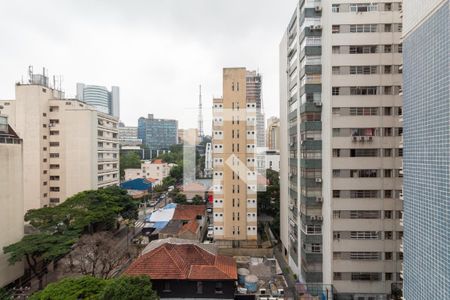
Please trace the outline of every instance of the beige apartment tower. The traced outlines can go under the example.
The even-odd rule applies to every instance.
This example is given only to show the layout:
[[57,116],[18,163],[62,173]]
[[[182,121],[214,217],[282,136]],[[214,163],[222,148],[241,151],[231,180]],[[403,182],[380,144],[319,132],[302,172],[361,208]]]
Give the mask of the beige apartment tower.
[[72,99],[65,99],[63,93],[48,86],[48,79],[44,76],[35,74],[27,84],[17,83],[15,88],[16,100],[1,100],[2,114],[7,115],[11,126],[23,141],[24,195],[24,211],[61,203],[67,198],[81,191],[106,187],[119,184],[119,155],[117,119],[109,115],[97,111],[92,107],[78,100]]
[[252,247],[257,245],[257,204],[256,183],[257,115],[257,104],[254,97],[248,97],[247,88],[247,77],[255,75],[244,68],[224,68],[223,73],[223,98],[213,100],[213,164],[214,168],[213,175],[214,197],[213,207],[214,227],[214,237],[218,247]]

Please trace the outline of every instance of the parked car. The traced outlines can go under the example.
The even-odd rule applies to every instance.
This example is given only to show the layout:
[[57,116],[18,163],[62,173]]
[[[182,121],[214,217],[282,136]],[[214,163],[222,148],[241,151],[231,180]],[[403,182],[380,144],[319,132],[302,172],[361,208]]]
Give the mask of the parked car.
[[213,212],[212,208],[208,208],[206,209],[207,213],[212,213]]
[[212,230],[208,230],[207,237],[208,239],[212,239],[214,235],[214,231]]

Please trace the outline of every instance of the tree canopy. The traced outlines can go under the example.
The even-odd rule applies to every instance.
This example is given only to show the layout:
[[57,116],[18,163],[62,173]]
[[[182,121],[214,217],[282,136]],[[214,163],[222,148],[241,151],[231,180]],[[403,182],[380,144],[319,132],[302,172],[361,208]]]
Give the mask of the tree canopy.
[[152,288],[151,282],[149,276],[141,276],[137,277],[120,277],[114,280],[108,285],[105,288],[103,294],[103,299],[114,300],[154,300],[159,299],[156,293]]
[[29,300],[50,300],[59,299],[76,300],[80,299],[99,300],[154,300],[159,299],[155,291],[152,290],[150,278],[146,276],[132,277],[121,277],[113,279],[102,279],[89,276],[84,276],[75,278],[66,278],[54,283],[50,284],[43,290],[32,295]]
[[141,159],[139,155],[135,152],[127,152],[120,155],[120,174],[121,178],[123,178],[125,173],[124,170],[130,168],[141,168]]
[[39,280],[40,288],[42,284],[42,279],[50,264],[57,261],[70,251],[72,247],[78,240],[80,235],[87,232],[91,233],[100,230],[108,230],[113,228],[119,215],[125,219],[137,219],[138,213],[137,205],[127,193],[116,186],[99,190],[81,192],[69,198],[59,206],[29,210],[25,216],[25,221],[29,221],[32,226],[36,229],[36,233],[24,236],[20,241],[3,248],[4,252],[9,255],[8,263],[12,264],[25,259],[30,269]]
[[267,169],[266,172],[266,177],[268,181],[266,191],[262,192],[258,192],[258,214],[265,214],[273,217],[273,220],[271,226],[274,234],[279,235],[280,213],[280,194],[279,177],[279,173],[273,170]]

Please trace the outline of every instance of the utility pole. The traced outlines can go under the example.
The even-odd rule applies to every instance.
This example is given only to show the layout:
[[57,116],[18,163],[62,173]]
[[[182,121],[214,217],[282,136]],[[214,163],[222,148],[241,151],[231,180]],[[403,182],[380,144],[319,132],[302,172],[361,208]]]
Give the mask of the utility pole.
[[198,120],[198,136],[200,139],[200,141],[202,141],[204,136],[203,126],[203,122],[202,105],[202,97],[201,84],[199,87],[199,95]]

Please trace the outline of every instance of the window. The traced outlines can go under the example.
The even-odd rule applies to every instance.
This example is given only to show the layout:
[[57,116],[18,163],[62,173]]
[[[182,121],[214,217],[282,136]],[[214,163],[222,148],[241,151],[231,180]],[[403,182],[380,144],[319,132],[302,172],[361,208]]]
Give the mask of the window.
[[391,157],[392,155],[392,149],[383,149],[384,158],[385,157]]
[[58,198],[51,198],[50,197],[49,202],[52,203],[56,204],[60,202],[60,199]]
[[392,25],[390,24],[385,24],[384,28],[385,30],[383,31],[388,32],[392,32]]
[[384,52],[387,53],[391,53],[392,51],[392,45],[384,45]]
[[340,88],[338,87],[333,87],[332,90],[332,95],[335,95],[333,96],[338,95],[340,94]]
[[377,30],[377,24],[353,24],[355,25],[350,25],[350,32],[353,33],[372,32],[376,32]]
[[333,4],[332,7],[332,12],[335,13],[339,13],[340,11],[340,5],[338,4]]
[[335,54],[339,54],[340,52],[340,46],[332,46],[332,53]]
[[311,252],[314,253],[321,253],[321,244],[311,244]]
[[393,238],[393,232],[391,231],[385,231],[384,234],[384,238],[387,240],[392,240]]
[[60,190],[60,188],[58,187],[50,187],[50,191],[53,192],[59,192]]
[[340,33],[340,25],[332,25],[332,32],[333,34]]
[[392,66],[388,65],[385,65],[384,68],[384,73],[387,74],[391,74],[392,72]]
[[50,153],[50,158],[59,158],[59,153]]
[[391,11],[392,9],[392,3],[385,3],[385,5],[384,10],[387,11]]
[[350,74],[354,75],[355,74],[365,74],[363,75],[376,74],[377,72],[377,66],[350,66]]
[[392,214],[393,216],[392,211],[384,211],[384,218],[387,219],[392,219]]
[[171,292],[170,286],[170,282],[166,281],[165,280],[164,285],[163,292],[167,292],[165,293]]
[[53,181],[59,181],[60,179],[60,177],[58,176],[50,176],[50,180]]
[[392,260],[393,258],[393,253],[391,252],[385,252],[385,260]]
[[367,54],[376,53],[377,51],[377,46],[373,45],[371,46],[350,46],[349,53],[352,54]]
[[385,169],[384,172],[384,177],[389,178],[391,178],[393,173],[392,174],[392,169]]
[[375,231],[351,231],[350,234],[350,239],[363,240],[368,240],[379,239],[379,234]]
[[350,87],[350,95],[377,95],[377,87],[371,86],[373,87]]
[[388,281],[392,281],[392,273],[385,273],[385,280]]
[[340,67],[336,66],[332,67],[332,74],[335,75],[339,75],[340,73]]
[[223,292],[223,286],[222,282],[216,282],[215,287],[215,293],[218,294],[222,294]]
[[351,273],[351,280],[354,281],[380,281],[381,279],[381,273]]
[[392,190],[384,190],[384,198],[392,198],[393,195]]
[[51,142],[49,143],[50,147],[58,147],[59,146],[59,142]]
[[197,281],[197,294],[203,294],[203,284],[200,280],[198,283]]

